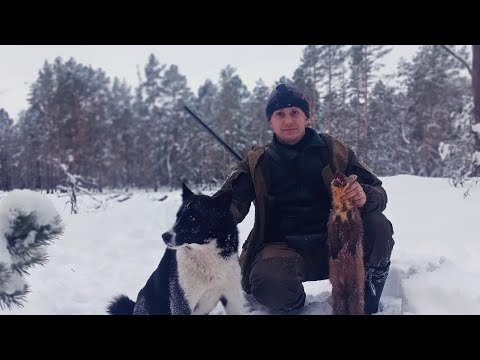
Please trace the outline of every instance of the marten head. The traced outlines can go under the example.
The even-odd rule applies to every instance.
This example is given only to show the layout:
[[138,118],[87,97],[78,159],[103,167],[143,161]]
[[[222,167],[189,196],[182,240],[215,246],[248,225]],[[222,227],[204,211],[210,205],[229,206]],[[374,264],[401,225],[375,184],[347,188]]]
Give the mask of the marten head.
[[332,182],[332,187],[340,188],[344,188],[349,184],[357,180],[357,175],[351,175],[347,178],[342,172],[337,170],[335,174],[335,177]]
[[347,190],[347,185],[351,184],[352,182],[356,181],[357,177],[356,175],[351,175],[347,177],[340,171],[337,171],[333,180],[331,183],[331,187],[333,200],[334,205],[339,206],[344,204],[342,203],[350,203],[346,205],[349,210],[351,201],[344,201],[341,199],[345,193],[346,188]]

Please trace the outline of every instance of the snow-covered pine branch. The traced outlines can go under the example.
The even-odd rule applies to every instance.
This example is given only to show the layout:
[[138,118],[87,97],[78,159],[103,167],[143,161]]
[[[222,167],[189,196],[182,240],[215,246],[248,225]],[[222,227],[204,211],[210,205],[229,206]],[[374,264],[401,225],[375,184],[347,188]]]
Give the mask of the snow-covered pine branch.
[[28,190],[14,190],[4,198],[0,200],[0,309],[16,306],[21,306],[28,292],[28,287],[24,277],[29,274],[27,270],[36,265],[44,265],[48,260],[46,247],[63,233],[64,227],[60,217],[53,205],[44,195]]

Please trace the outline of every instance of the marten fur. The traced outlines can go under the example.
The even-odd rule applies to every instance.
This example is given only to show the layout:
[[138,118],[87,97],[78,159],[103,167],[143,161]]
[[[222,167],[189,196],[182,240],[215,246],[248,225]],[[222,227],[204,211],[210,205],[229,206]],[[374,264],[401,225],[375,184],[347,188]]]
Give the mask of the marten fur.
[[332,285],[332,306],[334,315],[364,315],[364,297],[365,275],[363,256],[363,223],[358,209],[351,200],[342,200],[342,196],[345,194],[346,186],[356,180],[356,175],[346,176],[338,170],[331,184],[332,196],[332,208],[328,222],[329,266],[329,278]]

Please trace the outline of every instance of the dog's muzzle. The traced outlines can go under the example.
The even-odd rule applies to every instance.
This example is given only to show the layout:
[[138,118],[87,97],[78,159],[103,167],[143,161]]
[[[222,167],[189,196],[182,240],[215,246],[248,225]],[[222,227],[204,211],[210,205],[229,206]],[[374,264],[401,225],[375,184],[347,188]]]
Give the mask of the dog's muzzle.
[[170,232],[166,232],[162,234],[162,238],[167,246],[175,246],[175,235]]

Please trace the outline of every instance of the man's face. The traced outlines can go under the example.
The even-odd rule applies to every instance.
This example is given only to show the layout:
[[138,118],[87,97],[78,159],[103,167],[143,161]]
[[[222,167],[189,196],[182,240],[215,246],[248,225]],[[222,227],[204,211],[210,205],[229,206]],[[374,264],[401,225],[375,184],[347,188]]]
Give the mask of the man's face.
[[284,108],[274,111],[269,121],[270,126],[273,130],[279,141],[289,145],[293,145],[299,142],[303,137],[305,133],[305,128],[308,120],[304,112],[299,107],[287,107],[289,108]]

